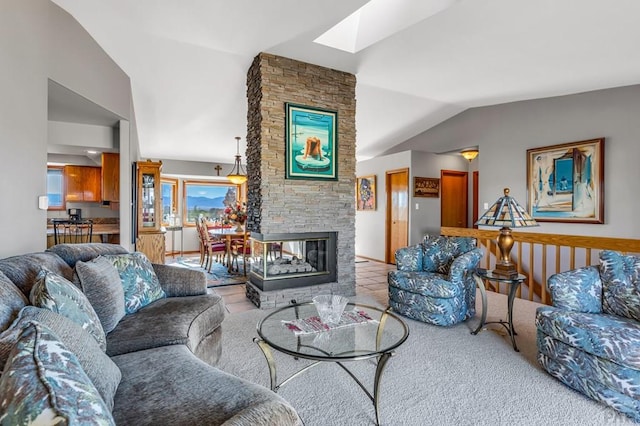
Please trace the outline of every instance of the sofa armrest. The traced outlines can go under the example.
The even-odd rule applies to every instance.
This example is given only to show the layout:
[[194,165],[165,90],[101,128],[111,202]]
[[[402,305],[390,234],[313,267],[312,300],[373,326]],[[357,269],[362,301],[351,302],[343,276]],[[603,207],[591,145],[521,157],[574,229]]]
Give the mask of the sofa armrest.
[[483,255],[483,251],[479,248],[475,248],[455,258],[451,264],[448,276],[448,280],[452,282],[461,282],[465,279],[465,274],[471,271],[472,272],[476,269]]
[[549,277],[548,284],[554,307],[571,311],[587,313],[602,313],[602,282],[600,276],[599,269],[593,265],[555,274]]
[[165,292],[167,297],[193,296],[206,294],[207,288],[207,284],[206,275],[201,271],[161,264],[153,264],[154,270],[162,287]]
[[404,247],[396,250],[395,254],[395,258],[397,270],[407,272],[418,272],[423,270],[423,251],[422,244],[412,246]]

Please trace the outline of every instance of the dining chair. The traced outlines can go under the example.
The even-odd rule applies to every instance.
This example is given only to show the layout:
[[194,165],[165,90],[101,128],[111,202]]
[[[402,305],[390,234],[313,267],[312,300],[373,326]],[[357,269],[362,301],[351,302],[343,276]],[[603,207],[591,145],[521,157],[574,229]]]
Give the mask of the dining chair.
[[246,276],[246,267],[248,259],[251,255],[250,234],[247,230],[245,230],[242,239],[236,239],[232,240],[231,245],[231,253],[232,259],[231,268],[235,263],[235,270],[239,272],[239,258],[242,257],[243,263],[243,275]]
[[205,261],[203,267],[210,273],[214,258],[216,255],[216,260],[220,261],[220,257],[224,258],[227,253],[227,247],[226,242],[217,240],[211,237],[203,220],[199,228],[200,235],[203,243],[204,255]]

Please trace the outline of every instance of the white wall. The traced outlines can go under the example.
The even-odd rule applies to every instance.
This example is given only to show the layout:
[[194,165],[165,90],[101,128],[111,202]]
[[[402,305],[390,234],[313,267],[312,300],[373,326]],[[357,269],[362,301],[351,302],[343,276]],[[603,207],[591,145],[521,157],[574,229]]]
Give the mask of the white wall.
[[4,200],[0,213],[1,257],[33,251],[40,251],[46,248],[46,211],[37,209],[37,196],[46,194],[47,135],[47,111],[48,77],[99,105],[125,118],[130,116],[130,83],[127,77],[73,18],[48,0],[1,0],[0,5],[0,75],[0,142],[3,166],[0,172],[0,199]]
[[470,109],[394,148],[400,150],[422,146],[427,150],[443,150],[449,151],[475,145],[479,145],[480,155],[476,160],[479,171],[479,209],[481,215],[484,201],[490,204],[503,194],[503,187],[509,187],[513,197],[526,207],[526,149],[601,137],[605,137],[605,224],[543,223],[538,228],[528,228],[532,232],[629,238],[640,238],[640,223],[637,218],[640,207],[640,199],[637,195],[640,170],[638,163],[640,156],[640,85],[630,86],[571,95],[534,100]]
[[356,211],[356,255],[381,261],[385,260],[386,214],[386,172],[409,167],[409,244],[417,244],[427,232],[439,234],[440,224],[440,198],[433,198],[413,197],[413,180],[414,176],[440,178],[440,170],[449,170],[466,171],[468,167],[468,162],[458,155],[441,155],[429,153],[412,151],[405,151],[358,162],[356,166],[356,176],[362,176],[375,175],[377,187],[376,194],[376,201],[377,207],[375,211]]

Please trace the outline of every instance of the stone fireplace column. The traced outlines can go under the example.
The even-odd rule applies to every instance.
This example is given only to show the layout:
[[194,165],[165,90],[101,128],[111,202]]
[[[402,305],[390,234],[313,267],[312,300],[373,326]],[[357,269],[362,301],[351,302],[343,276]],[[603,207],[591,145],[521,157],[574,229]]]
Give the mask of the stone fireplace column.
[[[265,234],[332,231],[337,233],[337,249],[336,282],[317,286],[310,286],[273,292],[263,292],[247,282],[247,296],[262,309],[288,304],[293,299],[299,302],[308,300],[320,292],[350,296],[355,294],[355,101],[356,77],[351,74],[261,52],[254,60],[247,74],[248,119],[247,152],[248,230]],[[337,181],[285,179],[285,102],[337,112]]]

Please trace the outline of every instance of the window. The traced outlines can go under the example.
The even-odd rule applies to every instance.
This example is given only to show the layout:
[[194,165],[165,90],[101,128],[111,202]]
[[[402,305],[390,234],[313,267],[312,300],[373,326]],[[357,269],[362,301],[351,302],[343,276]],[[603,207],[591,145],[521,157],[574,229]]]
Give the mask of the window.
[[47,186],[48,206],[48,210],[65,210],[64,191],[64,184],[63,167],[53,166],[48,166],[47,171]]
[[166,226],[172,226],[175,224],[170,222],[170,218],[172,214],[176,215],[178,214],[177,207],[177,194],[178,180],[176,179],[161,177],[161,186],[162,208],[162,224]]
[[184,216],[183,223],[186,225],[195,225],[195,219],[201,214],[205,217],[212,220],[219,218],[222,214],[226,205],[238,202],[238,195],[240,191],[240,186],[231,184],[199,181],[184,181],[183,204]]

